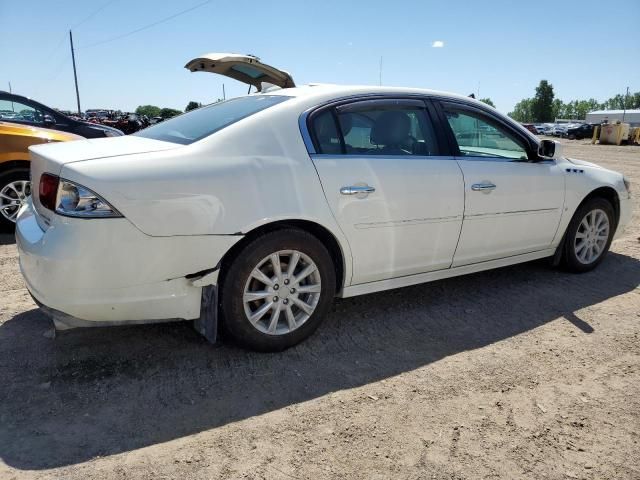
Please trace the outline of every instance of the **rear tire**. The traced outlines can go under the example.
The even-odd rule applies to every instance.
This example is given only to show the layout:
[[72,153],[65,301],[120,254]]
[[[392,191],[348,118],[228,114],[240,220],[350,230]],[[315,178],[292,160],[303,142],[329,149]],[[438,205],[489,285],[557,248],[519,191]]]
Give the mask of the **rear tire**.
[[579,207],[568,226],[565,238],[563,260],[563,264],[568,271],[579,273],[590,271],[596,267],[604,258],[609,249],[616,227],[614,208],[609,201],[602,198],[592,198]]
[[234,258],[224,275],[221,292],[222,320],[223,332],[228,334],[236,343],[253,350],[267,352],[282,351],[295,345],[310,336],[319,326],[331,306],[336,289],[335,269],[329,251],[316,237],[304,231],[296,229],[284,229],[262,235],[246,245]]
[[13,231],[15,227],[15,223],[18,211],[26,199],[30,194],[31,189],[30,180],[30,173],[28,169],[16,168],[0,173],[0,229],[3,231]]

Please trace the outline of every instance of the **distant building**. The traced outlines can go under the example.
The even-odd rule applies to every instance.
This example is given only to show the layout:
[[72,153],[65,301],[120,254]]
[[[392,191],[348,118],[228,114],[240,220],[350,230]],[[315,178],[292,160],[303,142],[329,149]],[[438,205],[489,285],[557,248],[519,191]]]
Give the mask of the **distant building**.
[[623,122],[623,114],[624,116],[624,122],[629,123],[632,127],[636,127],[640,126],[640,109],[635,109],[633,110],[605,110],[595,111],[587,113],[586,118],[586,123],[601,123],[605,121],[612,123],[619,121]]

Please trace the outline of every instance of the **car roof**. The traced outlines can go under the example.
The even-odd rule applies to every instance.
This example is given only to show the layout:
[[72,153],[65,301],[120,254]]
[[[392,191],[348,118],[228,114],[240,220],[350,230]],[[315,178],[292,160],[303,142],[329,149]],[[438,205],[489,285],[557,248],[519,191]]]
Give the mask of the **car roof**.
[[274,95],[298,97],[323,97],[333,95],[337,97],[344,96],[364,94],[382,94],[401,95],[406,94],[445,97],[455,99],[462,99],[480,104],[480,102],[470,97],[449,92],[427,89],[403,87],[361,85],[346,85],[315,83],[291,88],[275,89],[260,93],[266,95]]

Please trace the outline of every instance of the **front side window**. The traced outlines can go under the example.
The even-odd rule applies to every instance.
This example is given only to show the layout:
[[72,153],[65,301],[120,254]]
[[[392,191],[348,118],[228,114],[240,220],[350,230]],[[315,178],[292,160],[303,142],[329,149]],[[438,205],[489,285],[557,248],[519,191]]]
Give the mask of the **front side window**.
[[413,155],[417,156],[438,155],[438,148],[434,131],[426,109],[420,100],[370,100],[355,102],[324,111],[314,117],[311,125],[318,153],[329,154],[368,155]]
[[44,116],[41,111],[30,106],[19,102],[4,99],[0,99],[0,120],[10,122],[19,122],[39,124],[43,123]]
[[140,131],[132,135],[186,145],[206,137],[236,122],[284,101],[291,97],[271,95],[250,95],[217,103],[196,109]]
[[506,129],[497,124],[489,123],[481,114],[453,108],[446,108],[445,113],[449,124],[452,130],[462,156],[485,157],[495,157],[519,161],[528,159],[527,151],[521,140]]

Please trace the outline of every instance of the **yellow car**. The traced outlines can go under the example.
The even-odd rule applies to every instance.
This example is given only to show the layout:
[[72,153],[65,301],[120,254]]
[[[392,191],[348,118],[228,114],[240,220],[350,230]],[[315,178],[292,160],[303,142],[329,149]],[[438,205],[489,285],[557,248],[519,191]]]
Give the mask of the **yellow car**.
[[62,131],[22,125],[0,121],[0,227],[4,229],[12,227],[15,222],[19,209],[31,192],[30,179],[30,160],[28,147],[35,144],[83,139],[84,137]]

